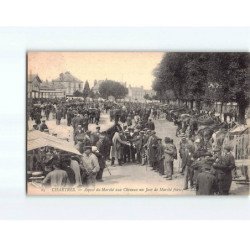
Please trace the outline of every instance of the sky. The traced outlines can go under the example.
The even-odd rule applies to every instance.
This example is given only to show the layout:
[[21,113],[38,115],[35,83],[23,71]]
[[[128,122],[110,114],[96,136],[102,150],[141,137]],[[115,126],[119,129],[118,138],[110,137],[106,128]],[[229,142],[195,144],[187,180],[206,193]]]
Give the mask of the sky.
[[142,86],[146,89],[151,89],[152,83],[154,78],[152,73],[154,69],[160,62],[164,53],[162,52],[28,52],[28,73],[37,74],[44,81],[47,79],[49,81],[58,77],[60,73],[64,73],[68,71],[74,76],[85,82],[87,79],[92,87],[94,80],[104,80],[106,79],[125,82],[129,85],[138,87]]

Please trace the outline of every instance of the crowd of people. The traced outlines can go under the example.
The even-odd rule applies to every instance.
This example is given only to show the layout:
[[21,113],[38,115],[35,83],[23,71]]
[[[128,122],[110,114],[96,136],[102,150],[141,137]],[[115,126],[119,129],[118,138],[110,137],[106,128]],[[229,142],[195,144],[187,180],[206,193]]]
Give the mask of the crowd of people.
[[[34,128],[46,133],[48,129],[44,118],[41,125],[42,112],[48,120],[51,114],[59,126],[62,118],[67,119],[67,125],[73,127],[74,144],[81,156],[66,154],[53,149],[43,149],[46,156],[43,164],[35,168],[44,172],[46,176],[43,181],[43,185],[56,186],[75,185],[73,186],[94,185],[96,181],[103,181],[103,171],[107,166],[106,162],[110,160],[110,165],[137,164],[141,166],[146,165],[168,181],[179,176],[184,175],[183,189],[194,189],[198,195],[229,194],[232,178],[232,171],[236,168],[231,146],[224,144],[224,139],[228,129],[232,126],[232,122],[221,121],[213,112],[199,112],[193,109],[171,105],[135,103],[94,102],[88,103],[78,100],[54,102],[46,99],[41,105],[33,105],[29,116],[36,122]],[[177,127],[176,135],[180,138],[179,151],[171,137],[160,138],[155,129],[154,119],[164,118],[174,123]],[[109,113],[113,126],[102,132],[99,124],[101,113]],[[88,128],[90,123],[96,124],[96,131],[92,132]],[[179,168],[174,168],[174,161],[178,159],[180,163]],[[35,162],[39,162],[39,158],[34,153]]]

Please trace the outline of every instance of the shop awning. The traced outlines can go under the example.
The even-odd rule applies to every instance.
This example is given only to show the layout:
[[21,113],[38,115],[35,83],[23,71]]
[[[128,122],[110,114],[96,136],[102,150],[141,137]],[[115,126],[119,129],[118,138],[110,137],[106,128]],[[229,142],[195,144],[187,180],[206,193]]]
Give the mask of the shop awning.
[[50,147],[71,153],[79,155],[81,155],[79,151],[76,149],[75,149],[73,145],[66,141],[39,131],[35,130],[35,131],[28,132],[27,145],[27,151],[28,151],[43,147]]

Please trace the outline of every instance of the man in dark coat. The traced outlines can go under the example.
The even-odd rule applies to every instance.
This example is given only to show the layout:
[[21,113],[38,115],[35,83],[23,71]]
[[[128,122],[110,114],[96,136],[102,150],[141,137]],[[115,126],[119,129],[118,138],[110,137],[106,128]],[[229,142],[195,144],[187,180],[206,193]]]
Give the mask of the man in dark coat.
[[67,112],[67,125],[70,126],[71,124],[72,119],[74,115],[73,116],[73,112],[71,108],[69,108]]
[[147,143],[148,157],[148,161],[149,165],[153,168],[154,171],[156,169],[156,165],[157,159],[156,155],[158,142],[157,140],[156,133],[155,131],[152,131]]
[[66,171],[70,185],[74,185],[76,182],[75,176],[75,172],[73,170],[70,166],[71,162],[70,160],[70,156],[66,157],[63,157],[61,160],[62,170]]
[[153,119],[149,119],[147,123],[147,128],[152,131],[153,130],[155,130],[155,125],[153,121],[151,120]]
[[96,129],[96,131],[92,133],[91,134],[91,142],[92,146],[96,146],[97,143],[99,139],[100,135],[100,126],[97,126]]
[[49,120],[50,111],[50,107],[47,105],[45,109],[45,112],[46,120]]
[[84,134],[84,132],[81,125],[78,125],[77,128],[74,133],[74,141],[76,145],[78,139],[83,140]]
[[98,161],[100,168],[98,172],[97,171],[96,179],[97,181],[102,182],[103,180],[102,181],[103,172],[105,168],[105,159],[103,155],[101,154],[100,153],[97,148],[96,146],[92,146],[92,153],[95,154],[98,160]]
[[111,141],[105,133],[106,132],[102,132],[99,137],[99,139],[96,144],[96,146],[98,150],[103,156],[106,161],[108,159],[110,155]]
[[35,113],[34,117],[35,121],[35,122],[37,125],[41,124],[41,117],[42,119],[41,113],[38,109]]
[[85,114],[82,120],[82,125],[85,132],[88,131],[89,119],[88,115],[86,114]]
[[229,146],[225,146],[224,148],[226,151],[225,155],[217,158],[214,163],[213,166],[216,171],[217,176],[218,180],[218,190],[220,195],[228,195],[231,186],[232,180],[232,171],[235,167],[235,160],[231,152],[231,147]]
[[181,168],[180,172],[183,174],[186,168],[186,167],[188,164],[190,156],[189,157],[189,152],[188,147],[189,149],[189,144],[186,138],[185,134],[182,134],[181,136],[181,140],[180,144],[179,153],[181,160]]
[[56,112],[56,124],[59,125],[60,125],[60,122],[62,118],[62,111],[58,109]]
[[196,189],[196,194],[199,195],[214,195],[216,191],[217,184],[215,175],[211,172],[211,165],[209,164],[207,164],[203,166],[204,168],[202,172],[198,174],[197,178]]
[[42,124],[40,126],[40,131],[43,132],[44,132],[45,129],[48,129],[47,124],[46,126],[45,120],[42,120]]

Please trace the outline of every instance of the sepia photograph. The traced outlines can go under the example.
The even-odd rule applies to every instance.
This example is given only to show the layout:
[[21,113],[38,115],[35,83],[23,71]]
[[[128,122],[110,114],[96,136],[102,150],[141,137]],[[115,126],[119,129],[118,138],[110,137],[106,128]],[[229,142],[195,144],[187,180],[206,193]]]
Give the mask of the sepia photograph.
[[26,57],[26,195],[63,195],[67,196],[82,195],[125,195],[154,196],[158,195],[169,196],[222,195],[249,196],[250,136],[250,54],[246,52],[95,52],[66,52],[28,51]]

